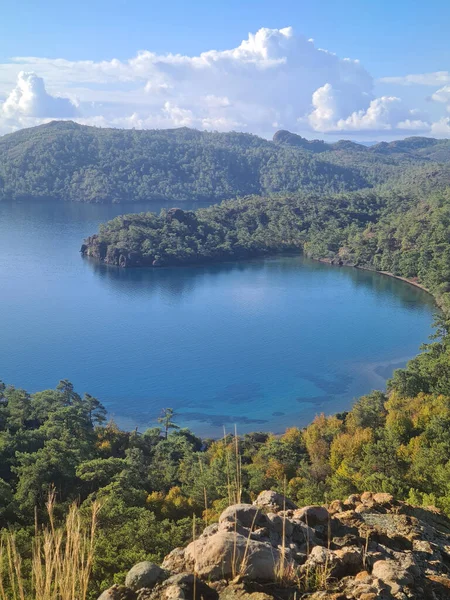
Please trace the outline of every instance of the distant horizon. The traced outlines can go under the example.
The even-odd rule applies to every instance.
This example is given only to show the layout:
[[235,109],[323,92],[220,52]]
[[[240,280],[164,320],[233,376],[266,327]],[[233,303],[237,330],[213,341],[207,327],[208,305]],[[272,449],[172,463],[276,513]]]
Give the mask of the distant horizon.
[[287,131],[304,139],[310,142],[318,141],[331,145],[335,144],[341,141],[349,141],[358,145],[369,147],[384,143],[389,143],[413,138],[430,139],[440,141],[450,140],[450,136],[441,138],[428,135],[409,135],[399,138],[390,139],[368,140],[355,139],[351,137],[342,137],[332,140],[328,140],[323,137],[311,137],[286,129],[279,129],[273,133],[270,137],[256,133],[234,129],[224,131],[220,131],[212,129],[201,129],[197,127],[182,126],[142,128],[137,127],[129,128],[117,126],[105,125],[92,125],[78,122],[76,119],[50,119],[45,122],[18,129],[7,133],[0,133],[0,138],[17,133],[21,131],[38,128],[54,123],[72,123],[84,127],[91,127],[97,129],[114,129],[122,131],[172,131],[186,129],[203,133],[217,133],[221,134],[234,133],[252,135],[268,141],[272,141],[275,134],[279,131]]

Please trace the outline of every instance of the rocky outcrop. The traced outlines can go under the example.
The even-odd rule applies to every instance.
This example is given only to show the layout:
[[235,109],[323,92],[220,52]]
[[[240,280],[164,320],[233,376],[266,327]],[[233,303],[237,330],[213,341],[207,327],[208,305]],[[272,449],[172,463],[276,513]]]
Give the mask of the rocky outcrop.
[[164,571],[157,565],[148,561],[143,561],[133,566],[126,576],[125,585],[132,590],[136,591],[140,589],[153,587],[160,580],[164,578]]
[[[160,568],[150,563],[137,564],[127,576],[126,586],[114,586],[101,595],[101,600],[201,600],[259,600],[305,598],[312,600],[407,600],[444,600],[450,598],[450,521],[434,508],[422,509],[398,501],[386,493],[353,495],[343,501],[335,501],[325,506],[310,506],[299,508],[279,494],[264,490],[253,503],[230,506],[220,515],[219,522],[206,527],[202,534],[185,548],[177,548],[168,555]],[[151,573],[151,579],[144,578]]]

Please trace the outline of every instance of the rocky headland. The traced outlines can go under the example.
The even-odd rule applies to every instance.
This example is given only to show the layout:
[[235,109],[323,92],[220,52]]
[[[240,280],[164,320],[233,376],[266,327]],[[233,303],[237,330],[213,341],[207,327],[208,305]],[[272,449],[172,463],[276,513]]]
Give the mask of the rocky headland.
[[299,507],[276,492],[264,490],[252,504],[237,504],[229,507],[220,515],[219,522],[211,524],[185,548],[175,548],[159,566],[149,562],[139,563],[130,570],[123,585],[116,585],[102,593],[99,600],[297,600],[306,598],[313,600],[386,600],[390,599],[443,600],[450,598],[450,520],[434,507],[421,508],[395,500],[390,494],[365,492],[361,495],[353,495],[343,502],[338,500],[326,505]]

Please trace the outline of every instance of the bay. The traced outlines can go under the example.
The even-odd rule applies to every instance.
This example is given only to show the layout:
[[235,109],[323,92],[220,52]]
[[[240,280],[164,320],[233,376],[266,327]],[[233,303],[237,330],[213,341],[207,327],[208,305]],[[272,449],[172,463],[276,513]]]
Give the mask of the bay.
[[369,271],[328,266],[299,256],[283,256],[235,263],[179,268],[121,270],[84,259],[78,254],[83,238],[97,231],[98,224],[124,212],[157,211],[164,205],[95,205],[47,203],[0,204],[0,380],[33,391],[55,386],[61,378],[70,379],[80,393],[87,392],[99,398],[119,425],[129,428],[153,426],[163,407],[175,408],[178,423],[201,435],[216,436],[237,426],[240,433],[257,430],[283,431],[287,426],[307,424],[318,412],[332,413],[348,409],[355,397],[383,387],[394,370],[416,354],[430,333],[435,307],[431,295],[406,283]]

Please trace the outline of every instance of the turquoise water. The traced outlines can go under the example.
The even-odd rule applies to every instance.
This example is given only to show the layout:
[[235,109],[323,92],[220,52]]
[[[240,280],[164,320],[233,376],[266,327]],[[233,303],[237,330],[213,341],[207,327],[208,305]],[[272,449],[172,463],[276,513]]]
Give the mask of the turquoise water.
[[[67,204],[0,204],[0,380],[34,391],[55,386],[62,377],[72,381],[80,393],[86,391],[99,398],[121,426],[143,428],[154,423],[163,407],[173,407],[178,414],[178,422],[203,435],[220,435],[224,424],[230,431],[236,423],[239,431],[262,430],[282,431],[286,426],[306,424],[319,412],[331,413],[348,409],[354,397],[381,387],[394,369],[414,356],[431,331],[434,303],[428,294],[401,281],[366,271],[324,265],[296,256],[190,268],[120,270],[83,259],[78,252],[83,238],[96,231],[99,223],[125,211],[123,207]],[[136,211],[160,206],[133,206]]]

